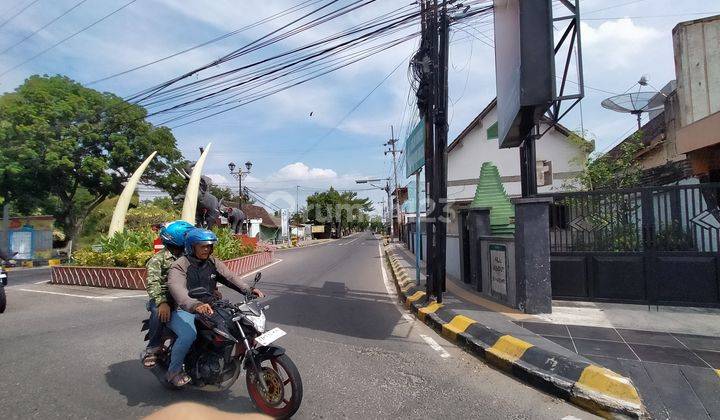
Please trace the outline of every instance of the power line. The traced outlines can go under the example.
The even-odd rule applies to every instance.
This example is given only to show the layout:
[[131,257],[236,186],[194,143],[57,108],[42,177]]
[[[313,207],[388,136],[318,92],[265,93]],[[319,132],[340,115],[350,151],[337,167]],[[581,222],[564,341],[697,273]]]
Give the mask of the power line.
[[191,47],[171,54],[163,57],[125,70],[87,83],[86,86],[95,84],[128,74],[135,71],[145,68],[178,56],[194,50],[233,36],[271,21],[289,15],[310,5],[315,4],[323,0],[315,0],[313,1],[307,0],[283,11],[265,18],[249,25],[244,26],[240,28]]
[[616,20],[627,19],[643,19],[664,18],[686,16],[706,15],[710,16],[713,15],[720,14],[720,11],[708,11],[706,12],[698,12],[686,13],[672,14],[658,15],[636,16],[605,17],[597,18],[581,18],[581,20],[586,21]]
[[11,49],[21,44],[39,32],[43,30],[57,21],[87,1],[88,0],[81,0],[72,7],[64,12],[41,27],[31,33],[16,43],[8,47],[2,51],[0,51],[0,54],[4,54]]
[[99,19],[95,21],[89,25],[66,37],[47,48],[34,55],[18,64],[6,70],[2,73],[0,73],[0,77],[1,77],[31,61],[51,50],[72,38],[81,33],[93,27],[98,24],[137,1],[138,0],[132,0]]
[[0,29],[3,27],[26,10],[38,2],[40,0],[34,0],[19,11],[4,21],[0,24]]

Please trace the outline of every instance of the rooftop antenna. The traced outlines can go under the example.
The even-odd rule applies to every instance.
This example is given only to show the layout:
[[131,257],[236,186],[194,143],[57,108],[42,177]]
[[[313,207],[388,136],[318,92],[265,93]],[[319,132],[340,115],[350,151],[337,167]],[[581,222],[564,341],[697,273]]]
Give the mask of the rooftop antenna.
[[[652,99],[659,93],[656,91],[641,91],[642,87],[650,86],[647,76],[643,75],[637,83],[638,89],[636,92],[626,93],[619,95],[613,96],[602,101],[600,106],[618,112],[634,114],[637,118],[638,130],[641,130],[641,117],[642,113],[652,111],[663,107],[663,102]],[[629,90],[636,86],[633,85]]]

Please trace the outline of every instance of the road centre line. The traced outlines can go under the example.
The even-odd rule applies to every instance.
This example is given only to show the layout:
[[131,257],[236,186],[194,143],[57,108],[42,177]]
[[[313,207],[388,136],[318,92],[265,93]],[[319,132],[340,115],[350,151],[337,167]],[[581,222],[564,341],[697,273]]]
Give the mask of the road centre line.
[[440,345],[432,338],[423,334],[419,334],[422,339],[434,350],[438,352],[442,358],[449,358],[450,354]]

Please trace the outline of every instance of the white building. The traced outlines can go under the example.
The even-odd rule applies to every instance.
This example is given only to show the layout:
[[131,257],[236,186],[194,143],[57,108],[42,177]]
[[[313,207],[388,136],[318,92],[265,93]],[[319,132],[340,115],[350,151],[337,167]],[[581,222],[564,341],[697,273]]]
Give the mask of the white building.
[[[453,202],[466,203],[473,200],[481,167],[483,162],[492,162],[498,167],[506,192],[511,196],[521,196],[519,149],[515,148],[499,149],[496,110],[496,101],[493,100],[460,134],[457,138],[448,145],[448,201]],[[581,171],[581,163],[585,156],[580,148],[568,140],[569,130],[558,124],[545,133],[536,143],[538,193],[564,190]],[[548,125],[542,124],[541,132],[547,129]]]
[[[520,167],[519,148],[502,149],[499,147],[495,99],[448,145],[448,200],[451,204],[450,211],[450,219],[447,229],[447,274],[460,279],[460,273],[458,228],[457,210],[467,205],[473,200],[483,162],[492,162],[498,169],[505,189],[510,197],[521,196]],[[586,156],[580,145],[569,140],[570,130],[558,124],[548,130],[549,125],[541,124],[541,132],[547,131],[536,143],[538,194],[566,190],[574,186],[574,180],[581,171]]]

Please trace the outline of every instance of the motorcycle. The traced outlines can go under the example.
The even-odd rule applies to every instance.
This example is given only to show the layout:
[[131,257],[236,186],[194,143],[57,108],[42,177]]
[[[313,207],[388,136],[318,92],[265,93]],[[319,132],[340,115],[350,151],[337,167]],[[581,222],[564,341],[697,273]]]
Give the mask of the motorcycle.
[[[244,369],[246,373],[246,384],[251,400],[260,411],[275,418],[289,418],[299,409],[303,394],[302,382],[298,369],[282,347],[270,345],[286,333],[278,327],[267,331],[265,312],[270,305],[262,307],[253,295],[247,296],[239,303],[232,303],[215,297],[213,293],[203,288],[196,288],[189,291],[189,296],[213,307],[212,317],[196,316],[197,337],[185,359],[186,371],[192,380],[187,386],[197,389],[216,392],[228,390],[236,381]],[[156,365],[152,371],[164,387],[178,389],[165,380],[174,338],[174,334],[166,328],[163,347],[158,356]],[[142,331],[148,330],[150,319],[143,321]],[[261,273],[255,276],[254,285],[261,279]],[[145,341],[150,338],[146,334]]]

